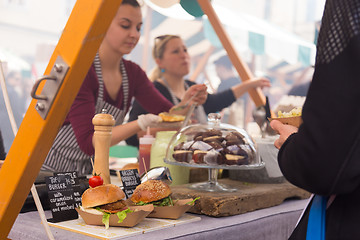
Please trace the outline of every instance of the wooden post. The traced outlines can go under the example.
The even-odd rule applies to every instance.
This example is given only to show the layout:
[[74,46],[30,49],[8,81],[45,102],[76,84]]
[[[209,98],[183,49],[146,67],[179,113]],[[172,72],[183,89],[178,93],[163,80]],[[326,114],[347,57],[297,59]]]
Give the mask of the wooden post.
[[[217,35],[228,55],[235,68],[240,76],[242,81],[247,81],[254,77],[246,63],[241,59],[227,34],[224,29],[209,0],[197,0],[204,13],[207,15],[210,22]],[[261,90],[262,89],[250,89],[248,92],[257,107],[266,104],[266,99]]]
[[208,61],[208,60],[215,48],[216,47],[210,46],[209,48],[201,59],[197,65],[196,69],[194,71],[190,77],[190,80],[194,82],[195,82],[200,73],[203,71]]
[[144,71],[146,72],[148,71],[149,61],[149,57],[150,39],[151,26],[152,20],[153,10],[147,4],[146,7],[146,16],[144,26],[143,45],[142,58],[142,62],[141,66]]
[[45,119],[42,118],[35,108],[37,100],[33,99],[28,109],[3,165],[0,171],[0,239],[6,239],[17,216],[30,191],[32,185],[35,180],[47,154],[77,94],[108,28],[118,9],[122,1],[120,0],[77,0],[71,14],[45,71],[45,75],[49,75],[54,68],[54,64],[59,56],[66,62],[69,68]]
[[92,120],[94,127],[94,134],[93,139],[95,151],[94,164],[93,173],[99,175],[103,178],[104,184],[111,184],[110,178],[109,163],[109,149],[111,144],[112,128],[115,123],[115,121],[112,115],[104,113],[100,114],[96,114]]

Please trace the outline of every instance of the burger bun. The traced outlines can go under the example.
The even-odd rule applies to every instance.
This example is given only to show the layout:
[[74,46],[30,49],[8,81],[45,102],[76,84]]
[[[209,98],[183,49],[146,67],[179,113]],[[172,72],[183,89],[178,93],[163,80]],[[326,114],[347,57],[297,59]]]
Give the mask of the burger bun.
[[110,203],[112,203],[116,202],[125,198],[125,195],[121,188],[115,185],[111,184],[106,184],[104,185],[98,186],[94,188],[90,188],[85,191],[82,196],[82,207],[85,208],[89,208]]
[[147,203],[160,200],[161,199],[168,197],[171,193],[171,189],[170,188],[167,184],[160,180],[149,180],[137,186],[133,193],[131,197],[131,201],[135,203],[142,202]]

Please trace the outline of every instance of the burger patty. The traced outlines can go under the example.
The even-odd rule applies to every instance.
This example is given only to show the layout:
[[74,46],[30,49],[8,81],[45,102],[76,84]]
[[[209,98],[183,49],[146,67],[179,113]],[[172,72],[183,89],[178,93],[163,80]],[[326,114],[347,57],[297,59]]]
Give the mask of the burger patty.
[[115,213],[119,211],[125,209],[123,208],[127,208],[125,201],[121,200],[118,201],[113,203],[110,203],[98,206],[100,209],[106,212],[113,213]]

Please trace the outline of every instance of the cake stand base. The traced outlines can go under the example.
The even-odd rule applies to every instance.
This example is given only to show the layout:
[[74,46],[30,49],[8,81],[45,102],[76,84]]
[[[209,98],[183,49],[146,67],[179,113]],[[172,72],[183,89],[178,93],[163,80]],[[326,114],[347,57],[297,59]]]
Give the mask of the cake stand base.
[[224,184],[220,184],[219,182],[212,183],[214,182],[204,182],[200,183],[197,183],[189,185],[189,188],[202,191],[215,192],[234,192],[238,190],[238,189],[230,187],[230,186]]
[[210,168],[208,170],[208,179],[210,179],[206,182],[197,183],[189,185],[189,188],[198,190],[202,191],[213,192],[234,192],[238,190],[238,189],[232,187],[225,184],[221,184],[217,181],[218,169]]

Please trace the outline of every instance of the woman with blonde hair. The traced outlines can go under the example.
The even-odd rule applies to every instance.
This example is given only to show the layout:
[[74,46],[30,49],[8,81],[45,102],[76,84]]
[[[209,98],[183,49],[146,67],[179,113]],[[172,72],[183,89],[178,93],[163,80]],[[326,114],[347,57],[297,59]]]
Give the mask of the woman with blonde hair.
[[[179,100],[183,97],[187,89],[194,85],[194,82],[185,79],[185,76],[189,74],[190,68],[190,56],[184,43],[180,36],[174,35],[163,35],[156,38],[155,39],[153,50],[153,57],[157,65],[149,77],[153,82],[154,86],[169,100],[174,104],[179,104]],[[201,123],[205,123],[207,120],[207,114],[220,111],[224,108],[229,106],[250,89],[258,87],[270,87],[270,81],[264,78],[257,78],[237,85],[227,90],[214,94],[209,94],[204,104],[197,106],[194,112],[194,120]],[[140,115],[146,113],[141,103],[135,101],[132,110],[130,111],[129,122],[135,119]],[[135,135],[128,139],[127,138],[127,143],[131,145],[138,146],[137,136]]]

